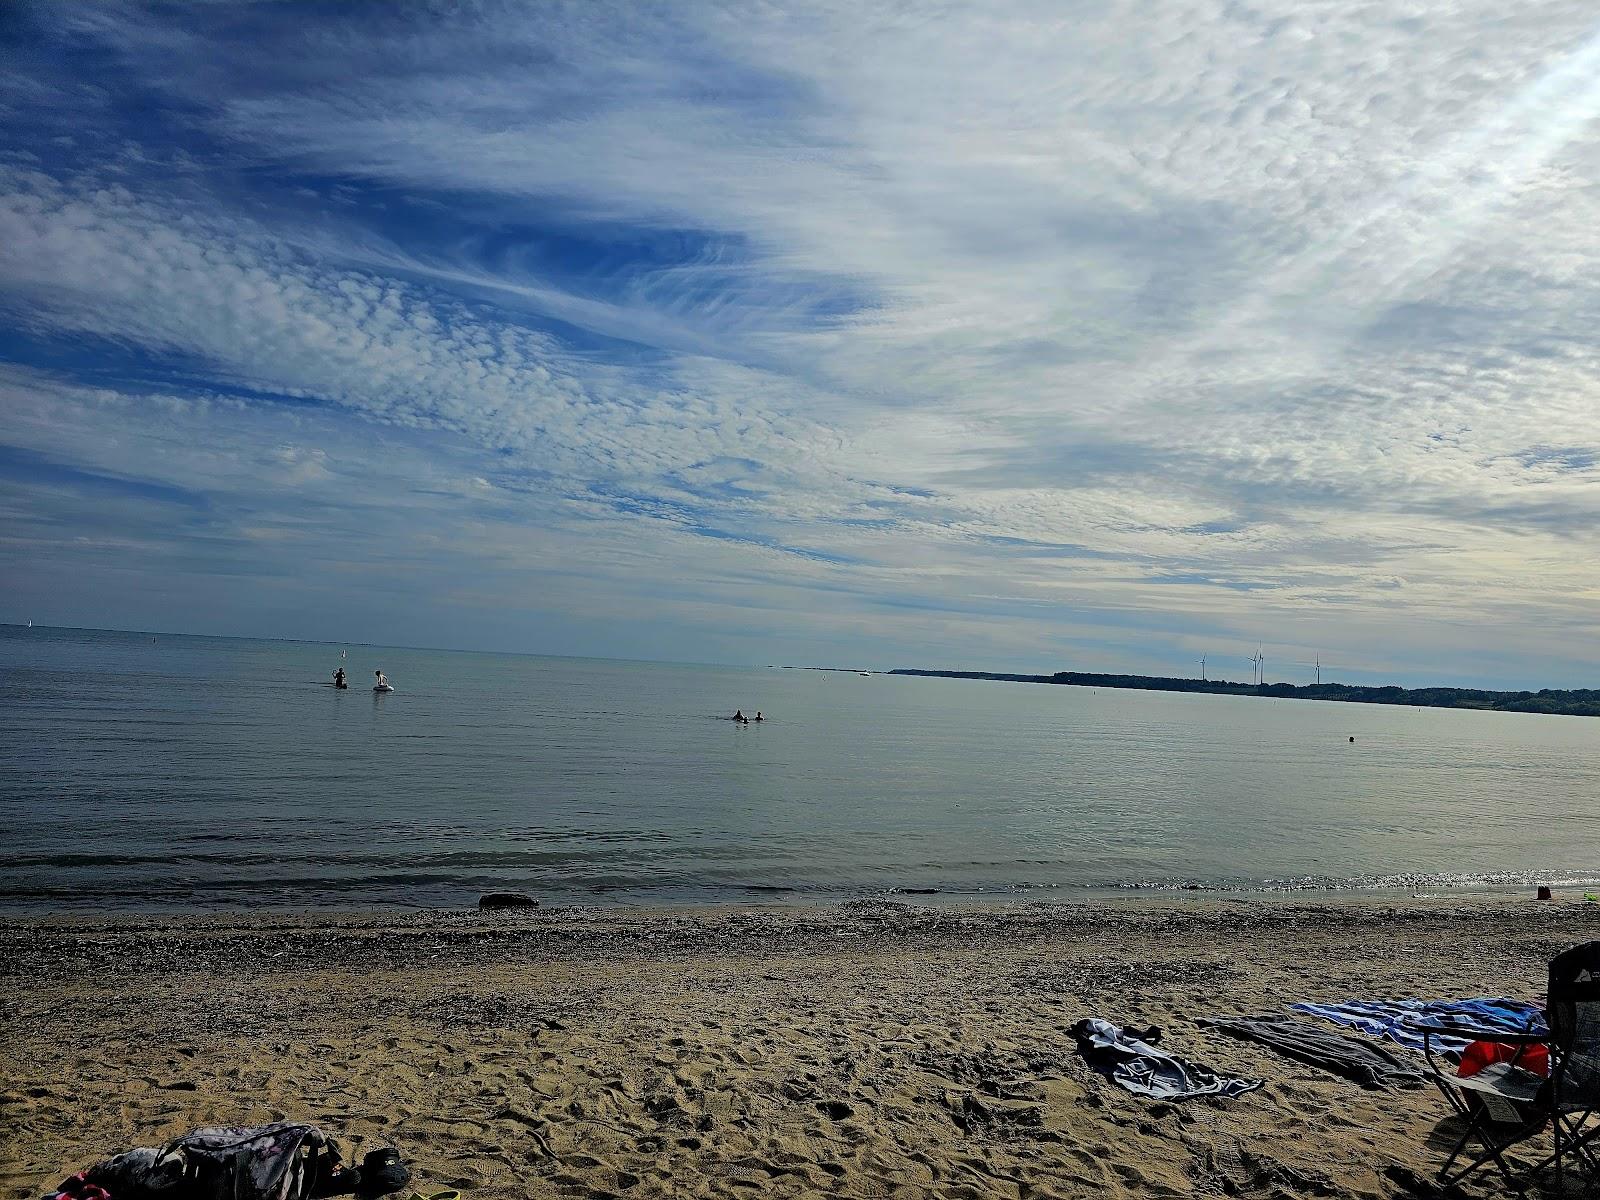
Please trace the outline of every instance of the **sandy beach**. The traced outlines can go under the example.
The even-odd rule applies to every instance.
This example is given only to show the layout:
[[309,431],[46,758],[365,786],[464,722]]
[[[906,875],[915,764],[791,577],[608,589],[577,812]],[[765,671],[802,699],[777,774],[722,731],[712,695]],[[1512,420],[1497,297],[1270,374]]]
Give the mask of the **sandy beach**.
[[[1536,1000],[1551,955],[1600,934],[1600,904],[1510,897],[1257,901],[1136,897],[1124,900],[948,909],[877,902],[814,908],[755,907],[670,911],[569,908],[518,914],[430,913],[18,919],[0,921],[0,1013],[6,1050],[0,1070],[0,1181],[7,1197],[30,1197],[101,1156],[211,1123],[315,1121],[357,1151],[393,1142],[412,1165],[418,1190],[460,1188],[471,1197],[552,1196],[1133,1196],[1366,1197],[1425,1194],[1451,1127],[1433,1092],[1372,1091],[1200,1025],[1203,1017],[1280,1009],[1298,999],[1496,995]],[[1162,1028],[1167,1049],[1266,1085],[1240,1098],[1158,1103],[1123,1092],[1080,1059],[1068,1029],[1084,1015]]]

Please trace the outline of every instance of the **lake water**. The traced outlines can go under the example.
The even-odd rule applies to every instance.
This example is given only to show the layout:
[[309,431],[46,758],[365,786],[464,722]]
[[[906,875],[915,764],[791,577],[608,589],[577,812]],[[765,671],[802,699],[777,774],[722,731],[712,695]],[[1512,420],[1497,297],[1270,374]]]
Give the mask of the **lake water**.
[[[0,907],[69,909],[254,906],[471,905],[482,890],[526,889],[549,901],[668,903],[920,893],[1062,897],[1129,886],[1422,888],[1600,880],[1600,720],[801,671],[347,647],[351,691],[321,686],[341,660],[337,645],[0,627]],[[381,666],[398,690],[374,697],[368,681]],[[745,727],[724,718],[738,707],[771,718]]]

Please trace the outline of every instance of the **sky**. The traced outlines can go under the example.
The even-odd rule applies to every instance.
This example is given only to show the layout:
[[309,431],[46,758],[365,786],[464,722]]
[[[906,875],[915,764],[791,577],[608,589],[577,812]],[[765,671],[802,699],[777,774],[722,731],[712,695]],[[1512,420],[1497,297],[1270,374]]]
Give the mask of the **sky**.
[[1600,686],[1600,14],[1587,0],[1260,0],[944,3],[107,3],[0,6],[0,621],[693,661],[1149,672],[1247,679],[1258,646],[1270,680],[1324,680]]

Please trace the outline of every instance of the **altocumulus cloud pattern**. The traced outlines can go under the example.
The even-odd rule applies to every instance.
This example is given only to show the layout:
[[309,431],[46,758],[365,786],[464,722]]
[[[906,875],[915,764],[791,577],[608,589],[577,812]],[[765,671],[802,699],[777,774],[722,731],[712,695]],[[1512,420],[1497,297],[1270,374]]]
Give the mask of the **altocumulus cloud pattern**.
[[1333,652],[1346,679],[1560,685],[1594,682],[1600,437],[1594,330],[1600,327],[1600,19],[1591,3],[1416,2],[1361,6],[1115,0],[1082,5],[637,4],[15,4],[0,12],[0,561],[7,579],[2,619],[675,658],[1188,673],[1203,651],[1241,679],[1256,644],[1281,664]]

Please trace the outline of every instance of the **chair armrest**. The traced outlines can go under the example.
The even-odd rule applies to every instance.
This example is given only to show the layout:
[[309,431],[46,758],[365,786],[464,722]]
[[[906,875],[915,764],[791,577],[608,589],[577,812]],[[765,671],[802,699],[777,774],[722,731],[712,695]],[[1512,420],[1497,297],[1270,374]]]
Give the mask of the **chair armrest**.
[[1551,1037],[1550,1033],[1512,1032],[1496,1029],[1479,1028],[1461,1024],[1435,1022],[1424,1019],[1406,1022],[1407,1027],[1423,1033],[1515,1045],[1535,1045],[1548,1043]]

